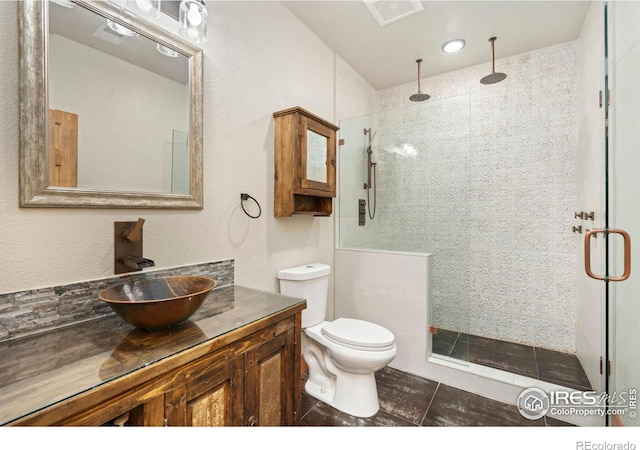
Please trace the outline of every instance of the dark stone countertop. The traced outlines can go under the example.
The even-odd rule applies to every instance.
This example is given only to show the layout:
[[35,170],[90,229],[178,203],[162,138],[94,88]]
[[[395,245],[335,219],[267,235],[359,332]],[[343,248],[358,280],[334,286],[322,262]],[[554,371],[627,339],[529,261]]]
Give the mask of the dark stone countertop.
[[163,359],[294,306],[300,305],[304,300],[233,285],[212,290],[198,311],[187,321],[175,327],[157,331],[139,330],[123,321],[119,316],[112,315],[0,343],[0,425],[4,425],[79,394],[83,393]]

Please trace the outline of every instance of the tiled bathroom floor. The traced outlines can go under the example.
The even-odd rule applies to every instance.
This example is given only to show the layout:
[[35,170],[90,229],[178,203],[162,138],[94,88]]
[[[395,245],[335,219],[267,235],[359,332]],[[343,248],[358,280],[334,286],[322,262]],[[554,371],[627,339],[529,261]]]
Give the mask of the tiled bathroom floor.
[[575,355],[525,345],[502,341],[440,329],[433,337],[433,353],[465,360],[475,363],[580,390],[591,390],[592,388],[581,364]]
[[515,406],[496,401],[392,368],[387,367],[375,373],[381,410],[370,418],[357,418],[339,411],[312,397],[303,390],[301,426],[338,426],[359,427],[372,426],[377,427],[394,426],[571,426],[570,424],[546,417],[533,421],[526,419],[520,414]]

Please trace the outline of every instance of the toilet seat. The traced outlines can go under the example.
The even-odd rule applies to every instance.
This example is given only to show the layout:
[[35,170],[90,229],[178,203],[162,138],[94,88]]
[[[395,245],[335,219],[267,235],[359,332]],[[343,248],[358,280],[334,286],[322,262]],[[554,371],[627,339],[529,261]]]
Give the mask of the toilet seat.
[[389,350],[395,346],[393,333],[381,326],[376,324],[356,319],[340,318],[332,322],[324,324],[321,331],[322,335],[328,340],[336,344],[355,349],[366,351],[384,351]]

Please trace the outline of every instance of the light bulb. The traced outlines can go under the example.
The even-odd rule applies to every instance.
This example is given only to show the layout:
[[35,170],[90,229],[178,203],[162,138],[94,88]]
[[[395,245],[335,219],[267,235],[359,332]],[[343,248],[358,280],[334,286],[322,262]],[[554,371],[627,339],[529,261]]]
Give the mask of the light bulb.
[[156,19],[160,17],[161,0],[130,0],[127,2],[130,6],[129,10],[130,9],[135,13],[143,17],[152,19]]
[[200,13],[196,4],[192,3],[187,14],[187,17],[189,22],[192,26],[197,27],[202,23],[202,16]]
[[179,21],[179,35],[195,43],[200,44],[206,42],[208,13],[204,2],[200,0],[182,0],[180,4]]
[[149,0],[136,0],[136,5],[139,10],[144,13],[149,13],[151,10],[153,6],[151,1]]

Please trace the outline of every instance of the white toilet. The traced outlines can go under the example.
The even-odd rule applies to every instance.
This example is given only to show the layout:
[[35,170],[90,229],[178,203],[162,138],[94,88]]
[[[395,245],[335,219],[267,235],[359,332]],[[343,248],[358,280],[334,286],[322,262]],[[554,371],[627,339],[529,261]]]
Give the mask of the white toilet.
[[278,271],[281,295],[307,299],[307,307],[302,314],[302,328],[307,337],[304,341],[303,356],[309,368],[309,378],[305,386],[306,393],[344,412],[357,417],[369,417],[375,414],[379,408],[378,397],[374,372],[384,367],[392,361],[397,351],[393,334],[382,326],[356,319],[340,318],[330,322],[325,320],[330,265],[316,263]]

